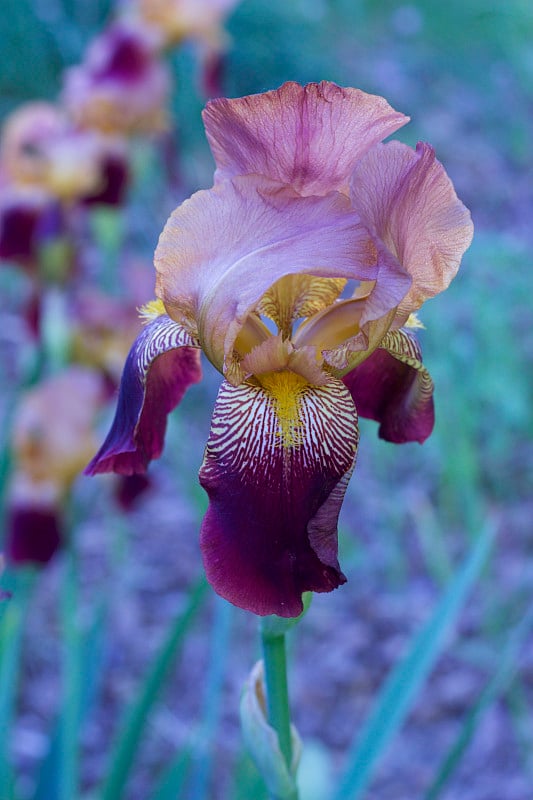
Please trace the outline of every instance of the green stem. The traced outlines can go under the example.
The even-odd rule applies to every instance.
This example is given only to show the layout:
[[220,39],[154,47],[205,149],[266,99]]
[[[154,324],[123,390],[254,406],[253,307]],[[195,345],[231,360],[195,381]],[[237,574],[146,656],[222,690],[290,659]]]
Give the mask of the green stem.
[[[261,635],[265,676],[267,711],[269,724],[277,732],[280,749],[290,771],[292,762],[291,720],[288,693],[285,633],[273,633],[268,618],[261,621]],[[286,800],[298,800],[298,794],[295,789],[294,795]]]

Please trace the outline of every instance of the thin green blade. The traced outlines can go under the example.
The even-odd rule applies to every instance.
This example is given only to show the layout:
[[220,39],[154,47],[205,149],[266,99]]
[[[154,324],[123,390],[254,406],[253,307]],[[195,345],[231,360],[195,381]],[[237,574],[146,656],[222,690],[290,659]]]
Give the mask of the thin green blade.
[[351,749],[347,759],[348,763],[334,795],[334,800],[354,800],[361,797],[371,778],[380,758],[407,716],[445,644],[447,636],[457,619],[469,592],[485,565],[493,539],[493,528],[490,524],[479,536],[462,566],[452,581],[430,618],[412,641],[406,656],[393,669],[380,692],[369,717]]

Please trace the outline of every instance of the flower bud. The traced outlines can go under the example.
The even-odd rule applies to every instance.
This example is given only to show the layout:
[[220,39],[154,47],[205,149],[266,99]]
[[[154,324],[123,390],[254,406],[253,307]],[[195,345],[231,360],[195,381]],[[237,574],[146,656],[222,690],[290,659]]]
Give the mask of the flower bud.
[[258,661],[252,670],[244,687],[240,708],[241,725],[245,744],[267,786],[269,793],[278,800],[294,797],[296,789],[296,773],[302,749],[300,738],[294,726],[291,725],[292,749],[293,756],[290,771],[280,748],[276,731],[268,723],[266,717],[265,689],[263,661]]

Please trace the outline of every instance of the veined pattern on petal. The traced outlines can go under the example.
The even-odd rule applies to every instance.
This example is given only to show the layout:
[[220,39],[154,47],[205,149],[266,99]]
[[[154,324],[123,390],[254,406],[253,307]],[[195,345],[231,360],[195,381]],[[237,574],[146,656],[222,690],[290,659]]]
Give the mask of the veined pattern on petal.
[[428,396],[433,393],[434,386],[433,381],[428,371],[424,366],[422,362],[422,354],[420,345],[416,338],[404,329],[389,331],[384,338],[380,346],[388,351],[393,357],[417,371],[419,384],[419,390],[423,395]]
[[295,398],[284,397],[283,379],[273,373],[270,391],[249,381],[236,387],[224,382],[219,392],[204,460],[200,472],[200,482],[209,495],[210,504],[202,525],[201,545],[207,577],[215,590],[229,601],[256,614],[276,614],[286,617],[297,616],[302,610],[301,594],[305,591],[328,592],[345,582],[337,558],[337,521],[348,476],[354,464],[358,440],[357,413],[348,391],[340,381],[333,379],[325,386],[300,385]]
[[[265,463],[281,456],[294,462],[290,466],[291,473],[320,465],[326,470],[344,464],[347,470],[353,459],[358,439],[354,442],[354,406],[341,381],[333,380],[325,386],[313,387],[308,384],[301,387],[300,396],[293,401],[298,415],[297,421],[281,420],[278,416],[280,405],[273,393],[248,381],[236,387],[224,382],[221,386],[213,419],[208,453],[218,459],[221,465],[227,464],[232,470],[245,477],[246,481],[261,485],[266,477]],[[333,441],[331,434],[332,428],[336,433]],[[294,451],[299,451],[297,458],[293,458]],[[340,474],[346,471],[341,468]]]
[[388,332],[376,350],[364,361],[344,376],[343,380],[350,392],[360,415],[380,422],[379,434],[381,438],[398,443],[413,441],[423,442],[431,434],[434,424],[433,381],[422,363],[420,346],[414,335],[405,329],[399,329]]
[[169,350],[187,346],[192,347],[199,347],[199,343],[181,326],[172,321],[167,315],[161,315],[148,325],[145,328],[138,338],[136,344],[137,366],[140,381],[145,382],[149,368],[156,357]]
[[279,329],[285,337],[290,337],[293,323],[298,319],[308,317],[331,305],[338,297],[346,284],[346,279],[326,278],[317,278],[307,275],[287,275],[276,282],[265,294],[258,305],[256,313],[264,315],[276,323]]
[[84,473],[93,474],[111,471],[128,475],[144,472],[150,460],[159,457],[162,451],[168,413],[180,402],[186,389],[201,378],[200,356],[197,342],[185,329],[165,315],[161,315],[145,326],[130,350],[123,373],[115,417],[108,435],[100,450],[87,467]]

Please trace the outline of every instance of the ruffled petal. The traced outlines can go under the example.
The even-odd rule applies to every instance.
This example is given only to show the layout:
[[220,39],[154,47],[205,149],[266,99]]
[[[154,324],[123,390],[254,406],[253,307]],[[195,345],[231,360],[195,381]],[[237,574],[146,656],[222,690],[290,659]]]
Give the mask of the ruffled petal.
[[337,561],[337,520],[349,475],[354,465],[358,440],[357,415],[351,397],[341,381],[333,379],[325,386],[314,387],[292,372],[280,372],[261,377],[262,385],[250,382],[234,387],[226,381],[222,384],[216,404],[204,461],[200,471],[200,482],[209,495],[210,504],[201,528],[201,545],[207,576],[215,591],[236,605],[260,615],[297,616],[302,610],[301,594],[306,591],[328,592],[346,581]]
[[408,121],[408,117],[396,111],[382,98],[357,89],[340,87],[333,83],[325,81],[302,86],[294,82],[287,82],[277,90],[235,99],[217,99],[208,103],[202,115],[207,135],[217,166],[216,181],[237,175],[256,173],[289,184],[301,194],[325,194],[333,190],[345,190],[355,164],[372,146],[394,132]]
[[163,448],[167,416],[179,403],[188,387],[201,379],[200,355],[197,342],[179,325],[165,315],[161,315],[148,324],[134,342],[127,359],[122,377],[115,417],[104,444],[85,470],[85,474],[92,475],[105,472],[114,472],[126,475],[145,472],[149,461],[160,456]]
[[398,308],[398,317],[403,323],[411,311],[419,308],[424,301],[445,289],[456,274],[463,254],[471,242],[473,231],[470,213],[457,197],[451,181],[429,145],[420,142],[415,151],[400,142],[391,142],[384,145],[376,145],[356,167],[351,184],[351,198],[364,222],[384,243],[412,278],[412,286]]
[[367,359],[342,378],[350,392],[360,415],[380,422],[379,436],[391,442],[402,443],[413,441],[423,442],[432,433],[434,422],[433,381],[422,363],[420,346],[413,334],[403,329],[388,332],[378,349]]
[[231,361],[235,340],[247,317],[270,287],[285,275],[302,273],[325,278],[351,278],[359,280],[375,280],[377,275],[377,250],[373,240],[352,210],[347,197],[336,192],[324,197],[301,197],[286,186],[254,176],[241,176],[206,191],[199,191],[172,213],[160,238],[155,257],[158,296],[162,299],[169,314],[199,338],[206,355],[220,371]]

